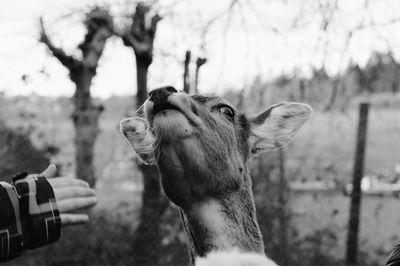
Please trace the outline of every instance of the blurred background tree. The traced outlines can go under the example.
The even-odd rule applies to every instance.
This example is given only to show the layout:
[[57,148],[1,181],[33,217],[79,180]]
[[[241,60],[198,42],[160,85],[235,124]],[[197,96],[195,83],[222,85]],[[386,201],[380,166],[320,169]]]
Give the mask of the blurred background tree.
[[[152,266],[163,265],[161,254],[162,239],[161,224],[162,217],[168,205],[167,199],[162,192],[160,183],[159,174],[156,166],[149,166],[137,161],[140,170],[143,176],[143,183],[142,202],[139,225],[136,229],[134,237],[132,241],[132,251],[134,258],[134,265]],[[124,45],[133,49],[135,55],[136,67],[136,86],[137,90],[135,100],[135,109],[140,109],[146,100],[148,96],[147,80],[148,78],[148,69],[153,60],[153,49],[155,36],[157,32],[157,25],[161,18],[158,14],[152,15],[150,13],[151,7],[142,3],[138,3],[132,18],[131,25],[121,35]]]
[[113,33],[113,20],[108,11],[98,7],[96,7],[87,13],[84,23],[87,31],[84,40],[78,47],[82,53],[82,58],[78,59],[65,53],[62,49],[55,46],[46,32],[42,18],[40,21],[41,29],[40,42],[44,43],[53,55],[68,69],[71,80],[75,83],[76,89],[73,97],[73,101],[75,109],[71,115],[75,128],[75,158],[76,176],[87,181],[91,187],[95,187],[96,177],[93,162],[93,156],[95,142],[99,131],[98,125],[99,115],[103,110],[103,106],[97,104],[93,101],[91,93],[91,86],[93,78],[96,74],[96,70],[107,40]]

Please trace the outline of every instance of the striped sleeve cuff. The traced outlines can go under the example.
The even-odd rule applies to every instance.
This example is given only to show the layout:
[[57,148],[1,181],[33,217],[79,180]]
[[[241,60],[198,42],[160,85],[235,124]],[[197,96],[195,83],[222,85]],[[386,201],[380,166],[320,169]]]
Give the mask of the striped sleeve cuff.
[[20,216],[19,200],[17,196],[13,186],[5,182],[0,182],[0,261],[2,262],[7,261],[14,258],[18,256],[22,253],[24,249],[23,242],[23,231]]
[[45,177],[41,176],[31,176],[27,177],[17,176],[14,179],[14,184],[20,204],[22,224],[24,233],[24,246],[28,249],[32,249],[40,247],[58,240],[61,235],[61,220],[54,193],[52,188]]

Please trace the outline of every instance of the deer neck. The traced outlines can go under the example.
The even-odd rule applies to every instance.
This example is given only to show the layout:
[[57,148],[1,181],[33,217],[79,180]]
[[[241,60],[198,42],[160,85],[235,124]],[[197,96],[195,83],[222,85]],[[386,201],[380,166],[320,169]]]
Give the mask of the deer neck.
[[256,218],[255,206],[251,189],[251,182],[248,185],[230,194],[229,196],[222,199],[209,198],[193,203],[189,208],[185,208],[181,213],[187,235],[188,233],[190,254],[193,263],[194,257],[199,256],[204,256],[211,251],[216,250],[229,250],[235,248],[244,251],[264,253],[264,247],[262,238]]

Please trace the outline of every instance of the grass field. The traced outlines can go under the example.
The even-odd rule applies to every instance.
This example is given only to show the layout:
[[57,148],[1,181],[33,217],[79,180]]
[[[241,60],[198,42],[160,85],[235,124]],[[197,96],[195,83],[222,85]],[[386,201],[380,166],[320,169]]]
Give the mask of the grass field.
[[[289,150],[294,155],[289,157],[293,160],[293,169],[300,170],[300,173],[306,178],[313,178],[324,173],[344,181],[348,181],[352,171],[355,145],[356,130],[358,121],[357,110],[354,109],[346,113],[337,112],[323,113],[315,113],[313,117],[298,134],[294,140]],[[400,161],[400,109],[383,109],[379,108],[375,109],[372,107],[370,111],[368,126],[365,168],[365,174],[378,174],[393,175],[395,163]],[[324,175],[319,177],[326,178]]]

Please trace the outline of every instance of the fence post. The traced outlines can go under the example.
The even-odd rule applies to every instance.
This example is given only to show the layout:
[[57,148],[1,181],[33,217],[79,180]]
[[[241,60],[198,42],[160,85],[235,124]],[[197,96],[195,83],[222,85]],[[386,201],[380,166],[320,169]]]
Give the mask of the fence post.
[[351,203],[349,216],[348,233],[347,243],[346,260],[347,265],[350,266],[357,265],[358,251],[358,238],[360,214],[360,210],[362,194],[361,189],[361,180],[363,175],[363,171],[365,154],[365,150],[367,134],[367,123],[368,119],[369,103],[362,102],[359,106],[359,119],[357,135],[355,157],[353,173],[353,188],[351,194]]
[[280,232],[279,247],[280,248],[279,263],[282,266],[289,266],[289,259],[288,255],[289,251],[288,242],[288,221],[289,215],[287,211],[288,193],[288,185],[286,176],[285,165],[286,159],[285,155],[285,151],[282,147],[279,151],[279,176],[280,174],[279,181],[279,194],[278,198],[279,204],[279,221],[280,223],[279,228]]

